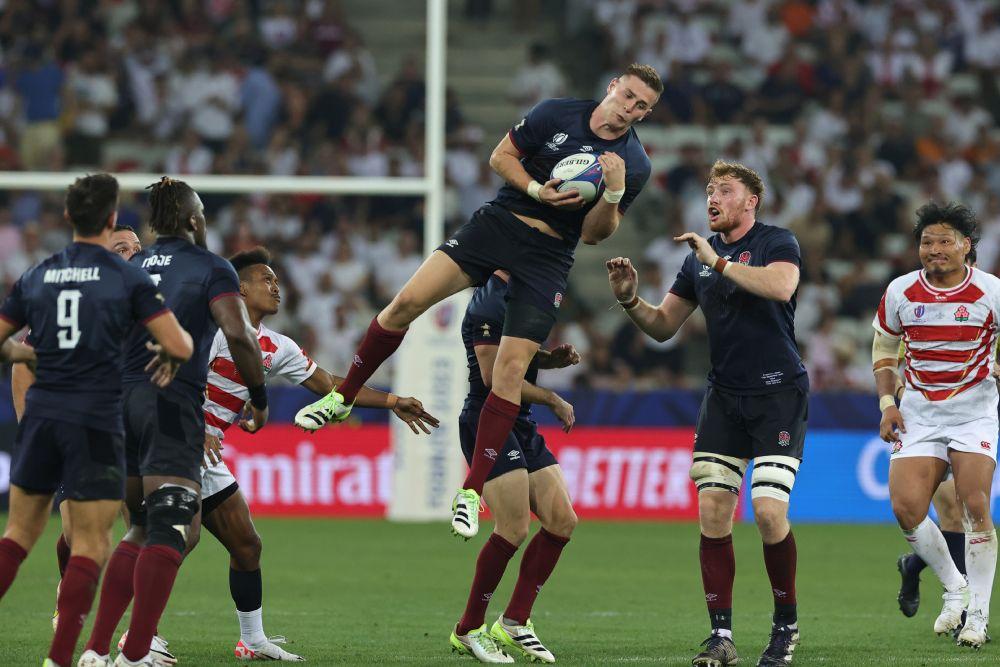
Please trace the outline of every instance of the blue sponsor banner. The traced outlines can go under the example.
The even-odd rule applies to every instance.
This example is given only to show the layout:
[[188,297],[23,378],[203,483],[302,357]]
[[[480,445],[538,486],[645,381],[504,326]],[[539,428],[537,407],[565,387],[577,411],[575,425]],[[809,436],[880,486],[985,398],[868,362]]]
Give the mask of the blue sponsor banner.
[[[889,499],[888,477],[890,446],[879,438],[876,431],[811,430],[806,439],[804,460],[800,468],[792,494],[789,514],[792,521],[815,522],[893,522],[894,518]],[[997,498],[1000,493],[1000,475],[995,474],[992,493],[994,513],[1000,510]],[[743,505],[743,519],[752,521],[752,505],[748,502]]]

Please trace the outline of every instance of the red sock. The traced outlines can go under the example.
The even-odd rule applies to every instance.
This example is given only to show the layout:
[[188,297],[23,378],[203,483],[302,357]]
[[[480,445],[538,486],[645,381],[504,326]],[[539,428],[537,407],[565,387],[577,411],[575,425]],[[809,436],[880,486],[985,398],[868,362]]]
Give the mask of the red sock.
[[780,625],[788,625],[797,622],[795,581],[797,560],[797,550],[793,534],[790,530],[788,534],[782,541],[772,545],[765,544],[763,548],[765,565],[771,583],[775,606],[774,622]]
[[397,331],[386,330],[379,324],[376,317],[372,321],[354,356],[354,360],[343,383],[336,390],[343,395],[346,404],[353,403],[358,393],[365,383],[388,358],[394,353],[401,343],[407,330]]
[[169,598],[178,570],[183,559],[182,554],[172,548],[157,544],[145,546],[141,551],[136,563],[134,578],[135,602],[127,639],[122,652],[130,661],[138,661],[148,654],[155,630]]
[[731,630],[732,604],[732,594],[735,575],[735,558],[731,534],[721,538],[709,538],[702,534],[700,546],[700,559],[705,596],[713,629]]
[[109,560],[103,580],[97,613],[91,635],[86,645],[86,649],[93,650],[100,655],[108,655],[113,634],[133,597],[133,580],[136,561],[141,549],[135,544],[123,541],[119,543]]
[[521,624],[525,624],[530,616],[532,607],[542,587],[553,571],[565,545],[569,542],[569,538],[556,535],[541,528],[529,544],[522,558],[519,575],[513,594],[506,610],[504,616]]
[[64,576],[70,557],[71,551],[64,534],[60,534],[59,540],[57,541],[56,550],[57,559],[60,577]]
[[495,463],[496,458],[513,427],[521,406],[501,398],[491,391],[481,410],[478,425],[475,447],[469,473],[463,485],[464,489],[473,489],[481,495],[487,478]]
[[71,556],[69,560],[60,585],[57,605],[58,613],[58,622],[48,656],[57,665],[70,665],[75,647],[85,619],[91,608],[100,575],[100,566],[91,559],[81,556]]
[[0,598],[2,598],[9,588],[15,578],[20,565],[27,556],[27,551],[12,539],[4,538],[0,540]]
[[483,546],[478,558],[474,578],[465,611],[456,629],[457,634],[464,635],[484,624],[485,614],[492,596],[501,579],[509,561],[518,548],[494,532]]

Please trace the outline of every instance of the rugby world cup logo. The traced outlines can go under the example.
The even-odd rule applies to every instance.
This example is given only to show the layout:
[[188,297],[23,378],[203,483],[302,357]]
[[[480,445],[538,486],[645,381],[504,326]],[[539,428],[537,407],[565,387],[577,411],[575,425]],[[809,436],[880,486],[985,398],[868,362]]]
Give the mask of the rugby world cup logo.
[[958,307],[954,314],[955,321],[964,322],[969,320],[970,314],[967,308],[963,305]]
[[914,311],[914,315],[916,319],[920,319],[924,316],[925,312],[925,306],[922,304],[915,307]]

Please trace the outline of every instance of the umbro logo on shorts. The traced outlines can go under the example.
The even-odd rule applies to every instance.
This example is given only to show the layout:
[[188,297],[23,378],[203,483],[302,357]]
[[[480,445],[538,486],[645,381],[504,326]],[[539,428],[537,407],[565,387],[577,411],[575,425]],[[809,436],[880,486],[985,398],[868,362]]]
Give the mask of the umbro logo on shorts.
[[363,365],[363,361],[361,357],[357,354],[355,354],[354,357],[353,361],[354,365],[360,367]]
[[486,448],[485,451],[486,456],[492,460],[496,460],[497,454],[495,450],[491,448]]
[[511,461],[515,461],[520,459],[520,452],[517,450],[511,450],[508,454],[508,459]]
[[449,247],[456,248],[459,244],[460,243],[456,239],[452,238],[454,239],[450,239],[444,244]]

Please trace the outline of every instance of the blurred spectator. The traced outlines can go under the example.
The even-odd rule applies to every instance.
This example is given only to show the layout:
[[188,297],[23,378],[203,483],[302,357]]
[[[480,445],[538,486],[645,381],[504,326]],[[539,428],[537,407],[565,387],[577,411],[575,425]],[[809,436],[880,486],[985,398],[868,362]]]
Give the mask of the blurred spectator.
[[564,96],[566,92],[566,81],[557,64],[553,62],[549,48],[545,44],[536,42],[529,47],[528,52],[527,62],[518,69],[509,88],[509,95],[513,101],[526,111],[545,99]]
[[60,143],[60,130],[58,122],[61,111],[61,92],[64,79],[63,72],[53,60],[51,52],[38,45],[32,45],[25,49],[23,56],[23,65],[15,76],[15,86],[22,99],[26,125],[21,138],[21,161],[27,170],[45,170],[49,165],[52,154]]

